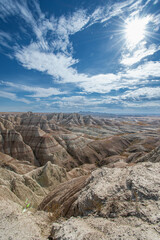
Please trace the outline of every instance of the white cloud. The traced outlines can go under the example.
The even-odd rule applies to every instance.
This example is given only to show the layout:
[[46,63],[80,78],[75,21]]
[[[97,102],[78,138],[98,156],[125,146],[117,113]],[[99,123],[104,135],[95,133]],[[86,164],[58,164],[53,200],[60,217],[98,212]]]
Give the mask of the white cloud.
[[[80,87],[84,89],[84,91],[91,93],[94,92],[103,93],[107,93],[114,89],[115,90],[119,89],[120,87],[119,82],[120,84],[120,76],[119,76],[115,74],[98,74],[100,75],[91,76],[93,77],[85,76],[85,78],[80,80],[82,81],[79,84]],[[123,84],[122,82],[121,86],[122,88],[122,84]]]
[[160,101],[147,101],[145,102],[140,102],[142,103],[138,102],[137,103],[135,102],[125,102],[124,106],[126,107],[133,108],[140,108],[141,110],[145,108],[147,109],[148,108],[152,108],[153,112],[154,112],[155,109],[153,108],[159,108],[160,104]]
[[[33,31],[39,40],[40,39],[42,38],[42,33],[36,20],[28,6],[27,1],[18,0],[20,1],[14,0],[0,0],[0,19],[1,17],[4,21],[8,21],[6,20],[8,16],[14,16],[16,15],[23,19]],[[38,4],[36,0],[35,0],[31,2],[35,11],[36,10],[38,20],[43,19],[44,15],[41,12]]]
[[[160,26],[159,27],[160,19],[160,14],[158,14],[154,16],[153,21],[152,21],[155,26],[154,25],[154,30],[157,31],[159,30]],[[157,37],[156,35],[155,37]],[[154,38],[154,35],[153,36]]]
[[45,52],[40,49],[38,45],[33,43],[27,47],[25,47],[16,51],[15,56],[20,63],[26,68],[30,69],[34,69],[43,72],[48,72],[46,73],[58,79],[60,78],[64,78],[66,82],[75,82],[75,77],[74,77],[77,73],[77,71],[70,67],[78,61],[74,59],[70,56],[66,56],[65,54],[59,53],[57,54]]
[[16,94],[4,91],[1,91],[0,89],[0,97],[6,98],[14,101],[18,101],[23,102],[28,104],[32,103],[30,101],[24,98],[18,98],[16,95]]
[[0,45],[4,46],[2,47],[10,48],[11,50],[11,46],[7,43],[10,42],[12,41],[11,35],[10,34],[3,31],[0,31]]
[[144,107],[144,108],[151,107],[159,107],[160,105],[160,87],[144,87],[139,89],[131,90],[127,91],[119,95],[115,96],[104,96],[101,101],[101,104],[113,104],[118,106],[127,107],[141,108]]
[[51,87],[46,89],[42,88],[39,87],[30,89],[27,87],[26,86],[25,91],[34,92],[35,92],[35,93],[31,95],[27,95],[25,96],[37,98],[42,98],[43,96],[43,98],[51,96],[56,95],[66,94],[68,92],[62,92],[55,88],[51,88]]
[[155,53],[160,50],[160,46],[156,46],[155,44],[151,44],[148,48],[142,43],[137,50],[135,50],[131,53],[124,54],[123,53],[122,58],[120,63],[126,65],[126,66],[130,66],[136,63],[137,63],[143,59],[149,56],[154,54]]
[[154,3],[155,6],[157,4],[159,0],[155,0]]
[[[26,1],[0,0],[0,17],[6,22],[9,15],[17,15],[25,21],[32,30],[36,37],[36,41],[31,41],[30,45],[24,46],[16,45],[14,56],[24,68],[35,70],[46,73],[59,83],[74,83],[85,93],[95,93],[93,92],[104,94],[116,90],[128,88],[133,90],[119,97],[109,97],[106,99],[89,99],[83,96],[77,96],[65,98],[61,98],[58,103],[62,106],[75,105],[92,105],[114,103],[125,102],[129,95],[133,98],[140,97],[142,93],[142,89],[138,90],[134,89],[148,82],[150,77],[160,77],[160,62],[148,62],[141,65],[136,68],[123,70],[124,71],[115,73],[99,74],[92,76],[85,74],[80,74],[73,65],[78,63],[78,60],[73,58],[72,51],[72,44],[69,38],[72,35],[90,26],[96,22],[100,23],[109,21],[112,17],[120,15],[123,10],[134,12],[139,7],[143,0],[134,1],[136,0],[123,1],[119,3],[115,3],[111,6],[101,7],[97,8],[92,14],[88,15],[87,11],[83,10],[78,10],[72,14],[58,18],[52,16],[48,19],[41,11],[37,1],[33,1],[35,9],[34,14],[28,6]],[[155,45],[151,45],[147,48],[145,44],[139,47],[136,51],[127,54],[123,52],[121,63],[126,66],[130,66],[153,54],[160,49],[160,47]],[[66,94],[66,92],[62,92],[58,89],[50,87],[51,88],[30,87],[25,85],[6,83],[12,87],[33,93],[33,94],[26,96],[37,98],[43,98],[55,95]],[[17,98],[15,94],[6,92],[3,96],[7,96],[17,101]],[[151,97],[151,93],[147,95],[147,90],[149,93],[149,88],[144,90],[147,98]],[[159,18],[158,14],[154,21],[155,25],[157,26]],[[3,34],[3,39],[10,41],[11,39]],[[30,102],[28,100],[22,99],[22,100]],[[150,0],[145,3],[148,4]]]
[[[17,16],[24,20],[28,25],[31,29],[37,38],[41,47],[52,52],[55,50],[60,50],[65,53],[72,50],[72,45],[69,39],[69,36],[74,34],[92,25],[96,22],[103,22],[107,21],[113,17],[118,15],[122,13],[122,10],[124,10],[128,7],[130,9],[132,5],[132,10],[137,8],[137,6],[141,4],[142,0],[136,1],[136,6],[134,6],[135,0],[125,1],[119,3],[115,3],[111,5],[107,4],[102,7],[98,7],[94,12],[89,15],[86,10],[80,9],[67,16],[62,16],[56,19],[53,15],[48,19],[41,11],[38,1],[34,0],[32,2],[32,10],[27,1],[17,0],[0,0],[0,17],[5,21],[7,21],[8,16]],[[49,38],[48,34],[49,32]]]
[[61,109],[69,108],[73,109],[84,110],[85,108],[95,110],[95,108],[104,108],[112,105],[113,108],[117,106],[124,107],[131,107],[136,108],[145,107],[143,108],[151,107],[153,106],[158,107],[158,103],[160,104],[160,92],[160,87],[154,87],[156,88],[150,87],[145,87],[143,88],[127,91],[119,95],[115,96],[109,96],[111,95],[105,96],[94,97],[82,96],[79,95],[77,96],[64,97],[60,98],[58,97],[54,99],[54,102],[50,103],[50,106],[55,105]]
[[55,95],[67,94],[67,92],[63,92],[56,88],[51,88],[53,87],[47,88],[37,87],[33,87],[20,84],[16,84],[11,82],[5,82],[1,81],[1,84],[7,86],[12,87],[13,89],[15,88],[19,90],[30,92],[31,92],[35,93],[31,95],[25,95],[28,97],[40,98],[44,98],[49,97]]
[[147,100],[153,99],[151,100],[159,98],[160,100],[160,87],[143,87],[145,88],[140,88],[133,91],[134,90],[130,91],[126,91],[121,98],[124,100],[125,99],[131,99],[136,100],[149,99]]
[[127,0],[129,1],[124,1],[117,3],[111,4],[113,5],[108,5],[104,8],[101,9],[101,11],[99,11],[99,18],[98,17],[97,15],[97,19],[99,19],[101,20],[101,22],[105,22],[109,20],[113,17],[117,16],[123,13],[126,9],[127,7],[127,10],[132,11],[136,10],[138,6],[142,3],[142,0],[137,0],[135,3],[135,0]]
[[87,92],[92,93],[92,92],[105,93],[109,92],[112,90],[117,90],[123,88],[128,88],[133,87],[137,84],[142,83],[138,79],[138,77],[133,79],[134,74],[132,77],[132,81],[128,79],[127,75],[131,75],[129,72],[126,74],[119,73],[115,74],[110,73],[108,74],[101,74],[93,76],[89,76],[85,74],[80,74],[71,66],[77,62],[72,57],[61,54],[56,55],[51,53],[46,53],[36,50],[35,46],[30,45],[28,48],[24,48],[23,50],[16,53],[16,56],[23,66],[29,69],[35,69],[42,72],[46,72],[53,77],[53,79],[58,81],[60,83],[73,83]]
[[[34,69],[42,72],[46,72],[53,77],[53,79],[58,81],[60,83],[73,83],[84,90],[86,92],[90,93],[94,92],[103,93],[107,93],[113,90],[117,90],[123,88],[134,88],[135,86],[144,84],[148,82],[150,77],[154,78],[155,77],[160,77],[160,62],[156,62],[150,61],[138,66],[137,68],[129,69],[125,71],[116,73],[116,74],[111,73],[105,74],[100,74],[92,76],[88,76],[87,74],[79,74],[76,69],[73,68],[73,65],[78,62],[70,56],[65,55],[60,53],[56,55],[52,53],[41,52],[35,43],[30,46],[17,51],[16,57],[21,63],[25,67],[29,69]],[[155,47],[151,48],[150,51],[154,51]]]
[[70,17],[61,16],[58,21],[56,34],[62,36],[62,37],[74,34],[74,33],[78,32],[83,29],[84,26],[88,23],[89,19],[89,17],[87,17],[86,11],[82,10],[79,10],[75,12],[74,11],[73,15],[68,16]]
[[132,80],[132,78],[137,79],[146,79],[150,77],[160,77],[160,62],[158,61],[149,61],[145,63],[141,65],[140,65],[136,68],[127,70],[126,73],[123,74],[123,77],[125,77],[129,79],[131,78]]
[[92,107],[92,111],[96,106],[100,106],[101,102],[102,104],[102,99],[100,98],[95,98],[93,97],[89,98],[85,96],[76,95],[76,96],[63,97],[61,98],[58,97],[54,99],[54,102],[50,103],[50,107],[51,106],[56,104],[57,107],[61,109],[71,109],[73,112],[73,109],[79,110],[77,111],[84,110],[87,106],[87,110],[90,107]]

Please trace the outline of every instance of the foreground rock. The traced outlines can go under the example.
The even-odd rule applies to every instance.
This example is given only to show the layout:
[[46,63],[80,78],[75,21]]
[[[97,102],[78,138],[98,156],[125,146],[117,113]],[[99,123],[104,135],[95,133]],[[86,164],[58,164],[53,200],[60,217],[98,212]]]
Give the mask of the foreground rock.
[[100,217],[95,217],[91,216],[89,217],[81,218],[79,217],[75,218],[73,217],[68,220],[64,222],[58,223],[53,224],[51,235],[54,240],[92,240],[120,240],[118,239],[127,240],[152,240],[150,239],[159,240],[160,238],[160,228],[157,226],[153,226],[138,219],[134,217],[125,218],[109,219],[104,218]]
[[[51,193],[43,201],[40,206],[40,209],[46,210],[48,208],[46,207],[56,201],[60,203],[63,198],[62,205],[65,201],[66,193],[67,191],[67,196],[69,196],[67,200],[71,199],[69,210],[62,215],[75,216],[82,216],[97,212],[100,216],[107,217],[114,217],[121,216],[125,217],[130,216],[138,216],[146,221],[154,223],[158,222],[160,215],[158,210],[159,206],[160,190],[160,163],[143,163],[138,165],[122,168],[104,168],[94,171],[87,180],[87,176],[80,177],[60,185]],[[78,198],[73,200],[71,197],[75,195],[74,186],[77,193],[79,190]],[[150,212],[150,206],[153,209]]]
[[50,228],[50,222],[48,222],[48,216],[46,213],[38,212],[34,212],[28,211],[24,213],[22,211],[22,207],[21,207],[17,204],[10,201],[9,200],[5,201],[0,198],[0,239],[5,240],[23,240],[21,239],[28,240],[46,240],[49,234]]
[[74,190],[69,183],[64,185],[61,185],[41,203],[39,209],[47,210],[49,205],[57,203],[61,204],[62,215],[67,217],[76,216],[82,216],[82,218],[72,218],[66,221],[53,226],[52,233],[55,239],[76,239],[81,240],[86,239],[118,239],[117,237],[127,240],[130,239],[154,239],[160,239],[160,228],[159,224],[160,216],[160,163],[149,163],[141,163],[133,166],[122,168],[108,168],[104,167],[93,172],[89,178],[85,182],[78,191],[78,196],[74,197]]
[[58,207],[60,212],[59,216],[69,216],[71,211],[72,203],[74,203],[77,199],[80,192],[87,183],[88,174],[87,175],[76,178],[75,178],[67,182],[62,184],[47,196],[41,203],[38,208],[38,210],[43,210],[48,212],[49,210],[51,213],[56,205]]

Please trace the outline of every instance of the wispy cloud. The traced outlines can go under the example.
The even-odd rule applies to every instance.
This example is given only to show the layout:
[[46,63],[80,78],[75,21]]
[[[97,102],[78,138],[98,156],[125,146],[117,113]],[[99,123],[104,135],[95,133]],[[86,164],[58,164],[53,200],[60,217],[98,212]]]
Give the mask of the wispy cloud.
[[137,68],[129,69],[127,70],[125,74],[123,74],[123,76],[129,79],[129,78],[133,79],[131,78],[140,79],[146,79],[151,78],[160,77],[160,62],[158,61],[149,61],[145,63],[141,65],[140,64]]
[[134,108],[140,108],[142,113],[142,109],[151,109],[151,113],[155,113],[157,114],[160,113],[156,111],[156,112],[153,111],[156,109],[158,109],[159,111],[160,101],[147,101],[145,102],[140,102],[142,103],[138,102],[125,102],[125,106],[124,104],[125,107]]
[[51,88],[53,87],[47,88],[37,87],[33,87],[20,84],[16,84],[11,82],[7,82],[1,81],[0,84],[3,85],[10,87],[14,88],[12,89],[17,89],[21,91],[27,92],[31,92],[34,94],[30,95],[26,95],[27,97],[40,98],[46,98],[54,95],[58,95],[67,94],[66,90],[65,92],[64,90],[63,92],[56,88]]
[[153,99],[151,100],[158,99],[160,100],[160,87],[143,87],[145,88],[140,88],[135,90],[129,91],[126,92],[122,97],[122,99],[138,100],[149,99],[147,100]]
[[70,79],[71,82],[73,78],[77,71],[72,68],[69,67],[78,62],[74,59],[73,58],[62,53],[58,53],[56,54],[49,52],[45,52],[40,48],[39,44],[37,44],[33,43],[27,47],[23,47],[23,49],[19,49],[15,54],[15,56],[20,63],[26,68],[30,69],[34,69],[42,72],[46,72],[54,78],[58,79],[61,78]]
[[157,4],[159,0],[155,0],[154,2],[155,6]]
[[7,43],[10,42],[12,41],[12,38],[10,34],[3,31],[0,31],[0,45],[2,45],[2,46],[7,48],[11,48],[11,46]]
[[127,53],[122,55],[122,59],[121,59],[120,63],[126,65],[126,66],[130,66],[136,63],[137,63],[143,59],[149,56],[154,54],[155,53],[160,50],[160,46],[154,45],[156,44],[151,44],[148,48],[146,47],[144,42],[142,42],[137,50],[133,51],[131,52],[133,53]]
[[[29,48],[24,48],[23,52],[17,52],[16,55],[17,59],[21,62],[23,66],[29,69],[35,69],[42,72],[46,72],[54,78],[57,82],[62,83],[73,83],[86,92],[90,93],[94,92],[103,93],[107,93],[113,90],[128,88],[133,88],[136,86],[144,84],[148,82],[150,78],[160,77],[160,62],[156,61],[156,62],[152,61],[142,64],[135,68],[129,69],[119,72],[115,74],[111,73],[105,74],[100,74],[92,76],[88,76],[87,74],[79,74],[72,66],[78,62],[71,57],[67,57],[63,54],[58,54],[56,55],[48,53],[41,52],[36,49],[35,45],[31,46],[31,44]],[[155,51],[154,45],[149,51]]]
[[[145,62],[149,56],[153,55],[160,50],[160,46],[155,44],[149,44],[143,40],[134,51],[122,51],[121,57],[118,61],[124,66],[116,71],[105,74],[97,74],[92,76],[86,73],[79,73],[76,67],[78,66],[79,60],[74,58],[74,54],[73,47],[70,36],[87,28],[96,23],[102,24],[107,23],[114,17],[118,17],[122,18],[123,13],[137,14],[141,10],[152,1],[148,0],[144,5],[142,0],[136,0],[122,1],[109,5],[97,7],[92,13],[88,13],[87,10],[81,9],[67,15],[56,17],[53,15],[49,17],[42,13],[38,1],[34,0],[29,1],[17,0],[0,0],[0,17],[3,21],[7,22],[10,16],[15,16],[24,21],[32,32],[28,45],[20,45],[17,40],[13,43],[13,37],[9,34],[5,32],[0,32],[0,45],[10,49],[12,44],[14,46],[12,55],[24,68],[36,70],[50,75],[56,83],[65,84],[70,83],[75,85],[80,91],[78,96],[64,97],[58,100],[60,106],[78,105],[90,106],[113,103],[118,104],[120,101],[122,105],[130,99],[128,98],[136,99],[144,97],[150,99],[155,95],[159,94],[159,90],[147,87],[141,88],[146,84],[155,78],[160,78],[160,61],[151,61]],[[66,94],[66,92],[56,88],[48,87],[50,88],[35,87],[19,84],[14,84],[6,81],[5,85],[29,93],[26,97],[43,98],[59,95]],[[80,92],[89,94],[94,93],[104,94],[119,90],[122,89],[127,92],[119,96],[115,96],[97,99],[80,96]],[[20,100],[14,93],[4,92],[2,96],[17,101],[22,101],[30,104],[29,100],[23,98]],[[157,31],[159,24],[160,15],[157,14],[152,16],[152,23]],[[135,67],[135,63],[140,65]]]
[[54,101],[49,103],[48,107],[51,107],[55,105],[59,108],[64,110],[67,106],[67,109],[74,109],[83,110],[87,108],[92,110],[96,108],[103,109],[106,107],[110,107],[111,106],[114,108],[119,107],[121,104],[121,107],[128,107],[130,106],[136,108],[144,107],[149,108],[153,106],[155,107],[159,107],[160,101],[160,87],[144,87],[146,88],[141,88],[130,91],[127,91],[118,95],[119,96],[112,96],[110,95],[106,96],[90,97],[77,95],[79,96],[62,97],[58,97],[54,99]]
[[27,104],[30,104],[32,102],[24,98],[18,98],[16,94],[14,93],[9,92],[5,91],[1,91],[0,89],[0,97],[2,98],[6,98],[14,101],[18,101],[23,102]]
[[40,28],[39,30],[39,26],[38,21],[39,20],[43,19],[44,15],[42,14],[38,4],[36,0],[31,0],[31,3],[33,7],[37,14],[37,15],[35,18],[32,13],[32,12],[29,8],[26,0],[18,0],[20,1],[14,0],[0,0],[0,18],[1,18],[5,21],[7,21],[7,18],[10,16],[17,16],[22,19],[31,27],[33,31],[36,35],[38,39],[41,39],[42,33]]

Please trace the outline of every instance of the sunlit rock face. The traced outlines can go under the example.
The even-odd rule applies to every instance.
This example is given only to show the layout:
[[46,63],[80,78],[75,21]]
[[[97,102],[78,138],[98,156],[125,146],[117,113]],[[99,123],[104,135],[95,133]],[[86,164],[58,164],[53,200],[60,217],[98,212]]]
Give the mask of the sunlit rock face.
[[37,160],[37,161],[41,166],[45,164],[45,163],[49,161],[53,163],[58,164],[62,166],[73,160],[67,152],[54,138],[51,134],[45,132],[38,127],[36,126],[19,126],[15,128],[19,131],[19,132],[23,138],[25,143],[30,146],[33,151],[34,155]]
[[31,148],[31,147],[24,142],[22,137],[21,134],[14,129],[2,129],[0,133],[0,151],[13,157],[20,160],[25,160],[32,163],[33,164],[35,164],[35,157]]
[[[39,207],[45,210],[51,205],[57,201],[60,202],[64,216],[71,217],[67,221],[53,224],[51,235],[57,239],[96,239],[96,238],[105,240],[110,239],[114,239],[118,236],[124,239],[141,239],[143,231],[143,237],[149,240],[153,236],[158,240],[159,234],[156,229],[157,229],[159,220],[160,188],[160,163],[153,163],[143,163],[124,168],[110,168],[104,167],[93,172],[88,179],[83,179],[83,184],[82,186],[77,178],[77,186],[81,186],[82,189],[74,187],[74,191],[70,190],[71,182],[65,183],[65,191],[68,191],[69,201],[63,201],[59,199],[65,200],[64,184],[62,184],[45,198],[42,202]],[[75,189],[79,193],[75,196]]]

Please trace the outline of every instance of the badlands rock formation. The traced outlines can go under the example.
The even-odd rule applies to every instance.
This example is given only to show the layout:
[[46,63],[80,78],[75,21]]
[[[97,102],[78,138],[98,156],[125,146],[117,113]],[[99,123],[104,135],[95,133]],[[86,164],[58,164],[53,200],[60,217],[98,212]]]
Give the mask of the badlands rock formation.
[[149,152],[160,144],[159,120],[149,118],[135,119],[131,118],[121,119],[101,119],[90,116],[83,116],[79,114],[65,114],[61,113],[57,114],[34,114],[32,112],[16,115],[5,114],[1,116],[0,121],[0,151],[22,161],[27,161],[36,166],[43,166],[49,161],[69,170],[87,163],[92,164],[97,163],[101,165],[108,164],[107,157],[114,156],[123,155],[123,161],[131,162],[137,160],[137,153],[139,157]]
[[[52,163],[47,163],[44,167],[38,168],[29,172],[25,174],[19,174],[15,173],[12,169],[7,167],[3,165],[0,168],[0,195],[4,197],[3,198],[11,200],[18,203],[23,204],[27,198],[32,204],[34,208],[35,207],[39,204],[49,191],[50,189],[52,190],[56,187],[61,183],[69,179],[67,175],[66,170],[56,165],[50,164]],[[29,166],[26,166],[26,170],[27,168]]]
[[[96,239],[100,239],[104,240],[111,239],[154,239],[158,240],[160,237],[159,221],[160,217],[160,163],[144,163],[133,166],[122,168],[109,168],[105,167],[94,171],[85,183],[85,185],[78,193],[73,200],[74,195],[68,184],[67,199],[62,184],[53,193],[46,197],[40,205],[40,209],[49,209],[49,206],[62,199],[61,203],[63,207],[62,210],[62,215],[69,217],[74,216],[68,220],[53,224],[51,236],[55,239],[60,239],[64,240],[69,239],[87,239],[91,240]],[[68,202],[68,198],[70,202],[70,206]]]
[[103,118],[81,115],[76,113],[72,114],[57,113],[43,114],[36,114],[29,112],[13,114],[5,113],[0,114],[0,235],[0,239],[35,239],[39,240],[44,239],[67,240],[122,239],[126,240],[131,239],[160,239],[160,230],[159,226],[160,214],[160,117],[135,117]]

